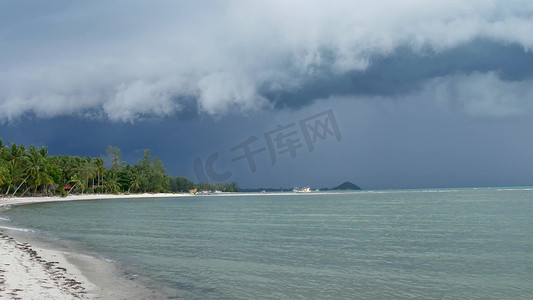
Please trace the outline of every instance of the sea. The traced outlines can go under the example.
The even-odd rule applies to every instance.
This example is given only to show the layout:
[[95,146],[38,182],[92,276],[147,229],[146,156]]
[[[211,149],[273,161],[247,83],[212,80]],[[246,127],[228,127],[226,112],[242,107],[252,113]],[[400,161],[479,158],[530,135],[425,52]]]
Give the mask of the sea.
[[46,203],[16,206],[0,212],[0,227],[23,230],[30,234],[61,243],[74,250],[114,262],[125,277],[140,276],[148,288],[164,292],[167,299],[533,299],[533,187],[513,187],[509,188],[474,188],[365,191],[335,193],[189,196],[168,198],[104,200]]

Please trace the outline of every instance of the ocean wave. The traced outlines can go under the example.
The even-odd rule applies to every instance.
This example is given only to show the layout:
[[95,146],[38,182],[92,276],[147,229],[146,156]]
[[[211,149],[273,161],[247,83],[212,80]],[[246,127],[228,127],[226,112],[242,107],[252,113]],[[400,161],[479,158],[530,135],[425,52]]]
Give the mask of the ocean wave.
[[461,190],[457,189],[406,189],[404,190],[377,190],[359,191],[359,193],[376,194],[404,194],[423,193],[450,193],[461,192]]
[[12,208],[12,205],[10,204],[5,204],[7,205],[0,206],[0,210],[8,210]]
[[9,217],[8,216],[0,215],[0,221],[10,222],[11,221]]
[[33,232],[31,233],[35,232],[34,230],[25,228],[10,227],[6,226],[0,226],[0,229],[4,229],[16,231],[27,232]]

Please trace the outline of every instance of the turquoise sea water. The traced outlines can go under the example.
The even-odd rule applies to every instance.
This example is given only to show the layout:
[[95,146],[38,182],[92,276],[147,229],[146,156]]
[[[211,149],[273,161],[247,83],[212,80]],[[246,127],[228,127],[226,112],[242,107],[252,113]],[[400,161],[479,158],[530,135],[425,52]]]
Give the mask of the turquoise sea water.
[[34,234],[64,241],[71,247],[118,262],[125,273],[150,278],[149,287],[164,290],[170,298],[187,299],[484,299],[531,299],[533,292],[533,188],[481,188],[465,189],[378,191],[331,194],[188,197],[128,200],[105,200],[38,204],[16,207],[0,213],[0,225],[34,230]]

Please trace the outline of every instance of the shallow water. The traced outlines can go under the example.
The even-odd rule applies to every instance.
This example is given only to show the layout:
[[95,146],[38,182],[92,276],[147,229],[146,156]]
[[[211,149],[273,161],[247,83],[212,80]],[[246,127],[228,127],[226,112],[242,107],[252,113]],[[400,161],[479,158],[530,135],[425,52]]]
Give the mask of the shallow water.
[[190,299],[355,299],[409,298],[486,299],[529,299],[533,293],[533,190],[527,188],[381,191],[331,194],[192,197],[45,203],[17,207],[1,212],[0,225],[34,230],[34,234],[66,242],[70,247],[119,262],[125,273],[149,277],[151,288],[165,291],[171,297]]

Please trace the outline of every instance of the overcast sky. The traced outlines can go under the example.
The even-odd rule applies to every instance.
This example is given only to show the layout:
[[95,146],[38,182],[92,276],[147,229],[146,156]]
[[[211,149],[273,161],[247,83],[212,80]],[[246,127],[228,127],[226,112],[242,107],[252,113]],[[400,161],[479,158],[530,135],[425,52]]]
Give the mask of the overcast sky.
[[396,188],[533,185],[533,2],[528,0],[342,1],[82,1],[8,1],[0,1],[0,136],[6,141],[47,146],[51,154],[103,156],[108,145],[121,147],[127,162],[135,164],[146,147],[162,159],[170,175],[214,182],[236,181],[243,187],[290,187],[294,186],[331,187],[349,180],[367,189]]

